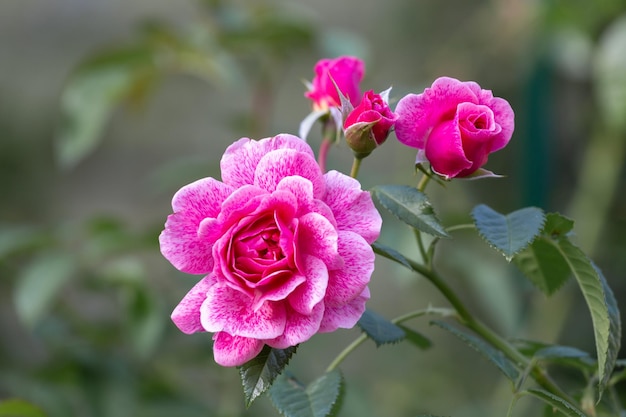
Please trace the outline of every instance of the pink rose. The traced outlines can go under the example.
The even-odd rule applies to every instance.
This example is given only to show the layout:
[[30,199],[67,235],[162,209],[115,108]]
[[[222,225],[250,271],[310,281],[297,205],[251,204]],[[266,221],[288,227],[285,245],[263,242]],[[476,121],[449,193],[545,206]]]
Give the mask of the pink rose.
[[339,96],[337,92],[337,88],[347,97],[354,106],[357,104],[361,96],[359,84],[363,78],[365,71],[365,67],[363,61],[355,57],[347,56],[343,56],[333,59],[323,59],[317,62],[314,68],[315,74],[309,91],[304,95],[313,101],[314,110],[326,110],[331,107],[339,107],[341,103]]
[[216,362],[224,366],[238,366],[255,357],[265,345],[282,349],[304,342],[316,333],[353,327],[364,311],[369,292],[367,285],[374,268],[374,254],[370,246],[378,237],[382,221],[368,192],[362,191],[358,181],[335,171],[322,174],[309,145],[297,137],[284,134],[258,141],[243,138],[228,147],[221,161],[222,181],[205,178],[185,186],[175,194],[172,204],[174,213],[169,216],[160,237],[161,252],[177,269],[190,274],[207,274],[187,294],[172,313],[172,321],[185,333],[206,331],[214,333],[214,355]]
[[380,94],[376,94],[371,90],[366,92],[361,100],[360,104],[349,113],[344,122],[345,137],[352,150],[361,155],[366,155],[372,152],[376,147],[381,145],[387,138],[390,131],[397,119],[397,115],[392,112],[386,101]]
[[395,128],[396,135],[400,142],[418,149],[417,162],[429,161],[434,172],[446,178],[465,177],[473,174],[487,162],[489,154],[505,147],[511,138],[514,128],[514,112],[507,101],[493,96],[491,90],[483,90],[476,82],[462,82],[454,78],[440,77],[421,94],[410,94],[401,99],[396,106],[396,112],[399,116]]

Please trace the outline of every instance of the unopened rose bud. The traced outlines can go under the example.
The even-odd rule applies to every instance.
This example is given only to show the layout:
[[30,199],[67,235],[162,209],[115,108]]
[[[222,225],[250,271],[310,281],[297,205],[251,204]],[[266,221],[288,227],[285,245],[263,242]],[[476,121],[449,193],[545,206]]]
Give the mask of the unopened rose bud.
[[371,90],[365,93],[359,105],[349,113],[344,122],[344,133],[348,144],[358,157],[364,157],[370,154],[374,149],[382,144],[386,140],[398,117],[396,114],[392,112],[387,103],[380,94],[376,94]]

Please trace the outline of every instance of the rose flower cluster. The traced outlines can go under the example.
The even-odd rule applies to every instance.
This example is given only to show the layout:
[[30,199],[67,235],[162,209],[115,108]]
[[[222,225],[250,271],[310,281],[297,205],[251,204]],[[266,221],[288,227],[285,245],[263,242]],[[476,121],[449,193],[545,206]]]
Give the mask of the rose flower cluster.
[[[159,238],[162,254],[181,272],[205,275],[189,292],[172,312],[172,320],[183,333],[212,332],[214,341],[213,349],[216,362],[224,366],[242,365],[260,353],[264,346],[282,349],[302,343],[317,333],[353,327],[362,315],[370,295],[368,285],[374,269],[374,253],[370,245],[378,238],[382,222],[369,194],[356,179],[336,171],[322,172],[311,148],[303,139],[292,135],[283,134],[260,140],[240,139],[227,148],[221,160],[221,179],[204,178],[183,187],[174,195],[171,213]],[[439,78],[421,94],[410,94],[399,100],[395,113],[390,109],[386,92],[377,95],[371,89],[361,96],[360,83],[364,75],[364,63],[357,58],[346,56],[319,61],[315,67],[315,76],[306,95],[313,102],[312,109],[327,118],[327,112],[341,115],[341,126],[348,144],[359,158],[367,155],[383,143],[394,128],[399,142],[418,149],[417,163],[429,162],[433,172],[447,179],[473,176],[487,161],[488,155],[504,147],[510,139],[513,129],[513,113],[508,103],[472,82],[463,82],[450,78]]]

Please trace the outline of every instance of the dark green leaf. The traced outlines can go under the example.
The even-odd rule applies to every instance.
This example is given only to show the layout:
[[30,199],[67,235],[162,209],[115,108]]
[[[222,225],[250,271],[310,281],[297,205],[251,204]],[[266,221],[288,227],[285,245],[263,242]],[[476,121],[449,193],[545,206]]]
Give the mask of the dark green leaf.
[[249,407],[254,400],[264,393],[267,389],[271,387],[277,376],[281,373],[288,363],[292,355],[296,352],[297,346],[292,347],[285,349],[274,349],[266,345],[259,355],[238,368],[242,382],[245,398],[246,406]]
[[21,273],[15,285],[14,294],[15,307],[19,317],[27,326],[32,327],[48,312],[55,298],[65,284],[72,278],[75,268],[74,259],[67,252],[45,252],[38,255]]
[[421,334],[412,329],[400,324],[398,326],[404,331],[405,335],[405,340],[411,343],[417,347],[424,350],[429,348],[432,346],[432,342],[427,338]]
[[417,229],[425,233],[440,237],[449,237],[444,228],[440,223],[426,195],[415,188],[403,185],[384,185],[374,187],[372,191],[374,195],[382,205],[400,220]]
[[570,266],[573,274],[577,281],[589,308],[591,315],[594,331],[598,360],[599,394],[601,395],[614,367],[620,345],[621,333],[621,324],[619,312],[615,298],[602,273],[586,256],[583,252],[566,238],[560,238],[557,243],[559,249]]
[[338,412],[337,406],[341,401],[343,390],[343,378],[339,370],[334,370],[324,375],[305,387],[292,375],[284,375],[277,379],[270,391],[270,397],[275,406],[284,417],[324,417],[334,415]]
[[557,213],[548,213],[546,216],[546,221],[543,230],[543,234],[553,238],[564,237],[568,235],[572,230],[574,226],[574,221],[568,218]]
[[586,352],[579,349],[573,347],[567,346],[551,345],[553,346],[548,346],[537,351],[534,356],[540,359],[547,359],[570,358],[588,358],[589,354]]
[[393,323],[382,316],[368,309],[367,309],[357,323],[360,328],[379,346],[390,343],[396,343],[400,341],[405,337],[405,333],[402,328]]
[[390,247],[382,244],[378,242],[375,242],[371,245],[375,253],[395,262],[400,264],[413,271],[413,269],[407,258],[402,255],[401,253]]
[[41,409],[34,405],[23,400],[17,399],[9,399],[0,401],[0,417],[46,417],[46,415]]
[[475,207],[472,211],[472,217],[481,236],[493,247],[500,252],[510,261],[515,254],[527,247],[540,232],[545,221],[544,213],[541,209],[534,207],[529,207],[521,209],[506,215],[502,215],[489,207],[481,204]]
[[567,417],[587,417],[578,407],[572,404],[568,401],[547,391],[540,389],[530,389],[520,393],[530,395],[540,399],[552,407],[557,409]]
[[511,382],[515,383],[518,378],[519,374],[518,370],[512,362],[504,356],[504,354],[473,334],[461,329],[456,328],[445,322],[439,321],[433,321],[432,323],[449,332],[456,336],[478,352],[495,365]]
[[563,285],[571,275],[570,267],[553,243],[540,236],[528,247],[516,255],[513,259],[515,264],[526,277],[538,288],[547,295],[551,295]]

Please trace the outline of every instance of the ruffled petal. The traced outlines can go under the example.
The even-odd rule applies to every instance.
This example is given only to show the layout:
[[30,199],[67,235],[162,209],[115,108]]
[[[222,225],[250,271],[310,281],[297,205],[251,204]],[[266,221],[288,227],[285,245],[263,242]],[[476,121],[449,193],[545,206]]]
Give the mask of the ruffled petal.
[[303,274],[306,280],[289,295],[288,300],[292,308],[299,313],[309,315],[313,310],[324,298],[328,284],[329,277],[329,273],[325,263],[319,259],[313,256],[306,256],[304,259],[304,268]]
[[438,174],[447,178],[454,178],[462,171],[471,167],[473,162],[467,159],[465,155],[457,120],[440,123],[431,133],[426,144],[425,153],[434,171]]
[[207,275],[194,286],[183,298],[175,308],[171,315],[171,318],[175,325],[184,333],[189,334],[197,332],[204,332],[205,330],[202,326],[200,319],[200,309],[206,298],[206,295],[210,287],[214,285],[216,281],[213,275]]
[[308,154],[291,149],[279,149],[268,153],[260,160],[256,168],[254,179],[254,184],[261,188],[270,192],[274,191],[283,178],[290,176],[299,176],[308,179],[313,184],[313,193],[314,197],[319,198],[325,193],[325,185],[321,171],[314,157]]
[[220,365],[230,367],[242,365],[254,358],[260,353],[264,346],[263,342],[256,339],[237,336],[233,336],[225,332],[219,332],[213,335],[214,344],[213,346],[214,360]]
[[310,314],[304,315],[289,309],[287,314],[288,318],[283,335],[271,340],[265,340],[264,342],[273,348],[282,349],[293,346],[306,341],[318,332],[320,324],[324,315],[324,302],[317,304]]
[[339,232],[339,240],[338,244],[339,252],[344,261],[344,267],[330,272],[329,282],[324,301],[327,306],[341,306],[346,304],[362,293],[369,282],[375,266],[375,255],[370,245],[359,235],[355,233],[346,231]]
[[222,157],[220,164],[223,182],[236,188],[240,187],[246,184],[253,184],[255,172],[257,166],[259,162],[268,152],[279,149],[291,149],[308,154],[314,158],[314,153],[308,144],[299,138],[295,136],[287,134],[280,134],[274,137],[262,139],[258,141],[247,138],[243,138],[229,146]]
[[343,266],[343,262],[338,252],[337,241],[338,243],[338,232],[328,219],[317,213],[308,213],[300,217],[296,237],[296,243],[297,251],[302,255],[306,254],[311,255],[323,261],[329,270],[336,269]]
[[336,171],[330,171],[324,175],[326,183],[326,193],[324,200],[334,214],[337,224],[337,228],[340,230],[352,231],[360,235],[370,244],[374,242],[379,236],[382,225],[382,219],[372,200],[370,193],[362,190],[359,182],[352,178]]
[[184,272],[194,274],[209,273],[214,265],[211,254],[211,248],[214,242],[197,235],[200,224],[204,219],[217,217],[220,212],[222,204],[234,190],[230,187],[212,178],[206,178],[194,182],[182,188],[175,194],[172,204],[174,213],[169,216],[165,224],[165,228],[159,237],[160,246],[163,256],[167,259],[178,269]]
[[325,306],[324,316],[320,325],[319,332],[324,333],[335,331],[339,328],[350,328],[354,327],[363,314],[366,308],[365,305],[370,296],[369,289],[366,287],[361,294],[345,305],[337,307]]
[[210,332],[217,332],[224,331],[232,335],[260,339],[270,339],[281,335],[284,331],[286,319],[285,308],[282,303],[267,302],[255,310],[250,297],[225,285],[218,284],[209,288],[206,299],[201,307],[201,321],[203,328]]
[[420,149],[424,148],[429,132],[440,122],[453,119],[458,104],[464,102],[478,103],[478,98],[467,83],[448,77],[439,77],[430,88],[426,88],[422,94],[410,94],[400,99],[396,107],[395,111],[398,116],[395,126],[395,132],[398,140],[406,145]]

